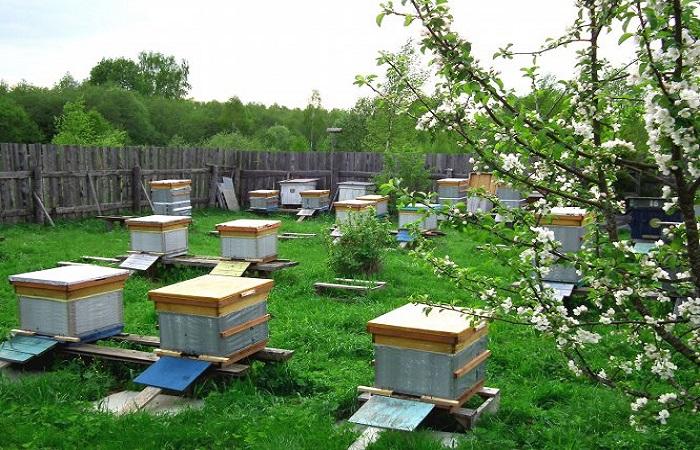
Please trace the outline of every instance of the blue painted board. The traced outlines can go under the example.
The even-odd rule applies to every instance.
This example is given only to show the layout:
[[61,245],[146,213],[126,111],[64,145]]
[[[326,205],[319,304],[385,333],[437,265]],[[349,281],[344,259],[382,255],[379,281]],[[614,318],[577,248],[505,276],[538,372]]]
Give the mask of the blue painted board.
[[656,245],[655,243],[643,242],[636,242],[633,247],[633,251],[634,253],[643,254],[648,254],[650,250],[654,248]]
[[163,356],[143,372],[134,379],[135,383],[181,392],[188,388],[199,376],[211,366],[209,362],[192,359]]
[[434,408],[433,404],[421,402],[374,395],[347,421],[357,424],[381,428],[405,431],[413,431],[427,416]]
[[9,361],[15,363],[23,363],[45,352],[59,343],[56,340],[40,336],[22,336],[18,335],[13,337],[7,341],[0,343],[0,360]]
[[414,238],[413,237],[408,230],[404,229],[401,229],[397,231],[396,240],[399,242],[412,242]]

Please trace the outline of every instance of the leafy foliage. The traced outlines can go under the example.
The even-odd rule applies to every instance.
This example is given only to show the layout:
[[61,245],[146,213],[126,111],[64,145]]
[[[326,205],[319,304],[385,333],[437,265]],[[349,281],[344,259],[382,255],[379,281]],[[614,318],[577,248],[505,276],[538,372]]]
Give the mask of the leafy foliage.
[[392,240],[389,232],[391,225],[388,221],[377,218],[375,211],[350,214],[349,218],[338,226],[341,236],[335,240],[331,237],[326,238],[329,255],[329,265],[338,275],[354,277],[358,274],[370,274],[379,271],[381,263]]
[[94,110],[86,111],[85,104],[81,99],[77,101],[65,103],[63,114],[57,120],[57,127],[58,132],[53,139],[51,143],[65,145],[104,146],[118,147],[125,145],[127,140],[127,136],[126,132],[115,129],[101,114]]
[[21,106],[5,96],[0,96],[0,142],[7,142],[30,143],[40,141],[42,136],[38,126]]

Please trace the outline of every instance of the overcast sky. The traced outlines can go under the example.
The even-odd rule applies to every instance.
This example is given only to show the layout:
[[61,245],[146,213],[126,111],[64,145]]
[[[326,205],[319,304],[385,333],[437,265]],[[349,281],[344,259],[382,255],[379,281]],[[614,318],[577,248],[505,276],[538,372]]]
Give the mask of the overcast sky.
[[[419,27],[404,28],[398,20],[386,20],[381,28],[375,26],[380,0],[254,0],[250,1],[106,0],[0,0],[0,79],[11,84],[24,80],[36,85],[51,86],[67,71],[79,80],[88,77],[90,68],[104,57],[135,57],[142,50],[153,50],[186,59],[190,65],[191,97],[200,100],[223,100],[236,96],[247,102],[276,103],[292,107],[304,107],[313,88],[320,90],[324,107],[348,107],[370,92],[352,85],[355,74],[379,73],[374,60],[379,50],[397,50],[410,36],[419,37]],[[451,0],[456,30],[472,41],[475,54],[490,63],[492,53],[507,42],[516,42],[516,49],[535,50],[547,37],[560,35],[576,13],[569,0]],[[569,52],[542,60],[543,70],[566,78],[573,68],[573,54]],[[521,59],[510,63],[496,62],[507,83],[523,92],[526,88],[518,69],[529,61]],[[614,47],[608,56],[614,61],[622,61],[627,50]]]

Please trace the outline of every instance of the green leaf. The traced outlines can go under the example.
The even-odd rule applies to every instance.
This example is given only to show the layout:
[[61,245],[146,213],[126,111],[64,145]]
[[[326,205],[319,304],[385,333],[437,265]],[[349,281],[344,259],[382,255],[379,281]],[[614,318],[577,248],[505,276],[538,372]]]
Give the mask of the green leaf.
[[416,16],[410,15],[406,15],[404,21],[404,26],[408,26],[414,21],[415,17]]
[[377,26],[381,26],[383,20],[386,14],[387,13],[382,12],[376,16],[376,22]]
[[633,36],[634,33],[626,32],[628,33],[625,33],[620,37],[618,41],[618,45],[622,44],[624,42],[632,36]]

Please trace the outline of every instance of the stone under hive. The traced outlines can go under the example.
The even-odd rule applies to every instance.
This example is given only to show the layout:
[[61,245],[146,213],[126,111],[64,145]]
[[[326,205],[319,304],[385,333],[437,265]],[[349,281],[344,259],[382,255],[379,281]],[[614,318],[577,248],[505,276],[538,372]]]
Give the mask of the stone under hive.
[[469,185],[469,180],[464,178],[445,178],[437,180],[439,198],[446,198],[453,199],[466,197],[467,189]]
[[126,225],[130,235],[130,249],[134,251],[169,256],[175,256],[187,254],[188,250],[188,227],[192,221],[190,217],[159,215],[152,215],[150,216],[135,218],[126,220]]
[[219,224],[215,227],[219,233],[221,248],[221,256],[225,258],[268,262],[277,259],[278,231],[281,225],[281,221],[273,220],[239,219]]
[[191,180],[187,179],[175,179],[171,180],[150,181],[153,210],[155,214],[164,215],[168,215],[191,216]]
[[432,205],[429,207],[425,205],[411,205],[398,208],[398,229],[406,229],[411,224],[418,223],[419,227],[421,231],[427,231],[436,230],[438,227],[438,216],[435,209],[432,207],[439,208],[439,205]]
[[[592,218],[585,209],[576,207],[556,207],[551,210],[550,214],[540,219],[539,224],[544,227],[550,229],[554,234],[555,239],[561,243],[560,251],[566,253],[574,253],[580,250],[586,230],[585,226]],[[579,276],[573,266],[562,263],[553,265],[549,272],[544,278],[549,281],[572,283],[578,282]]]
[[123,330],[123,289],[125,281],[130,274],[127,270],[88,265],[67,266],[10,276],[9,281],[13,285],[18,299],[20,326],[22,330],[35,332],[41,335],[75,337],[87,342],[118,334]]
[[[458,310],[445,309],[412,302],[368,322],[367,330],[372,334],[375,352],[375,387],[409,395],[435,397],[453,400],[464,400],[483,386],[486,374],[486,360],[490,355],[486,325],[473,326],[469,317]],[[426,308],[432,308],[427,315]]]
[[375,184],[370,182],[350,181],[346,181],[337,183],[338,187],[338,201],[353,200],[360,196],[372,194],[375,192],[376,188]]
[[205,275],[154,290],[148,293],[150,300],[154,301],[158,317],[161,349],[185,353],[186,354],[231,357],[227,363],[232,363],[264,348],[269,337],[268,326],[267,299],[274,281],[265,279],[211,275]]
[[295,179],[280,181],[281,191],[281,204],[286,206],[287,205],[297,206],[302,204],[302,199],[300,193],[306,191],[315,190],[317,185],[318,179],[314,178],[315,179]]
[[250,209],[264,211],[273,211],[279,209],[279,190],[254,190],[249,192],[249,197]]
[[388,214],[389,201],[389,197],[381,195],[373,194],[370,194],[357,197],[356,200],[372,202],[376,212],[377,216],[383,216]]
[[328,209],[330,202],[330,190],[308,190],[300,193],[301,199],[301,205],[302,209]]
[[370,212],[373,207],[373,202],[352,199],[354,200],[348,200],[338,201],[334,203],[336,222],[340,223],[344,223],[350,220],[350,219],[354,214]]

